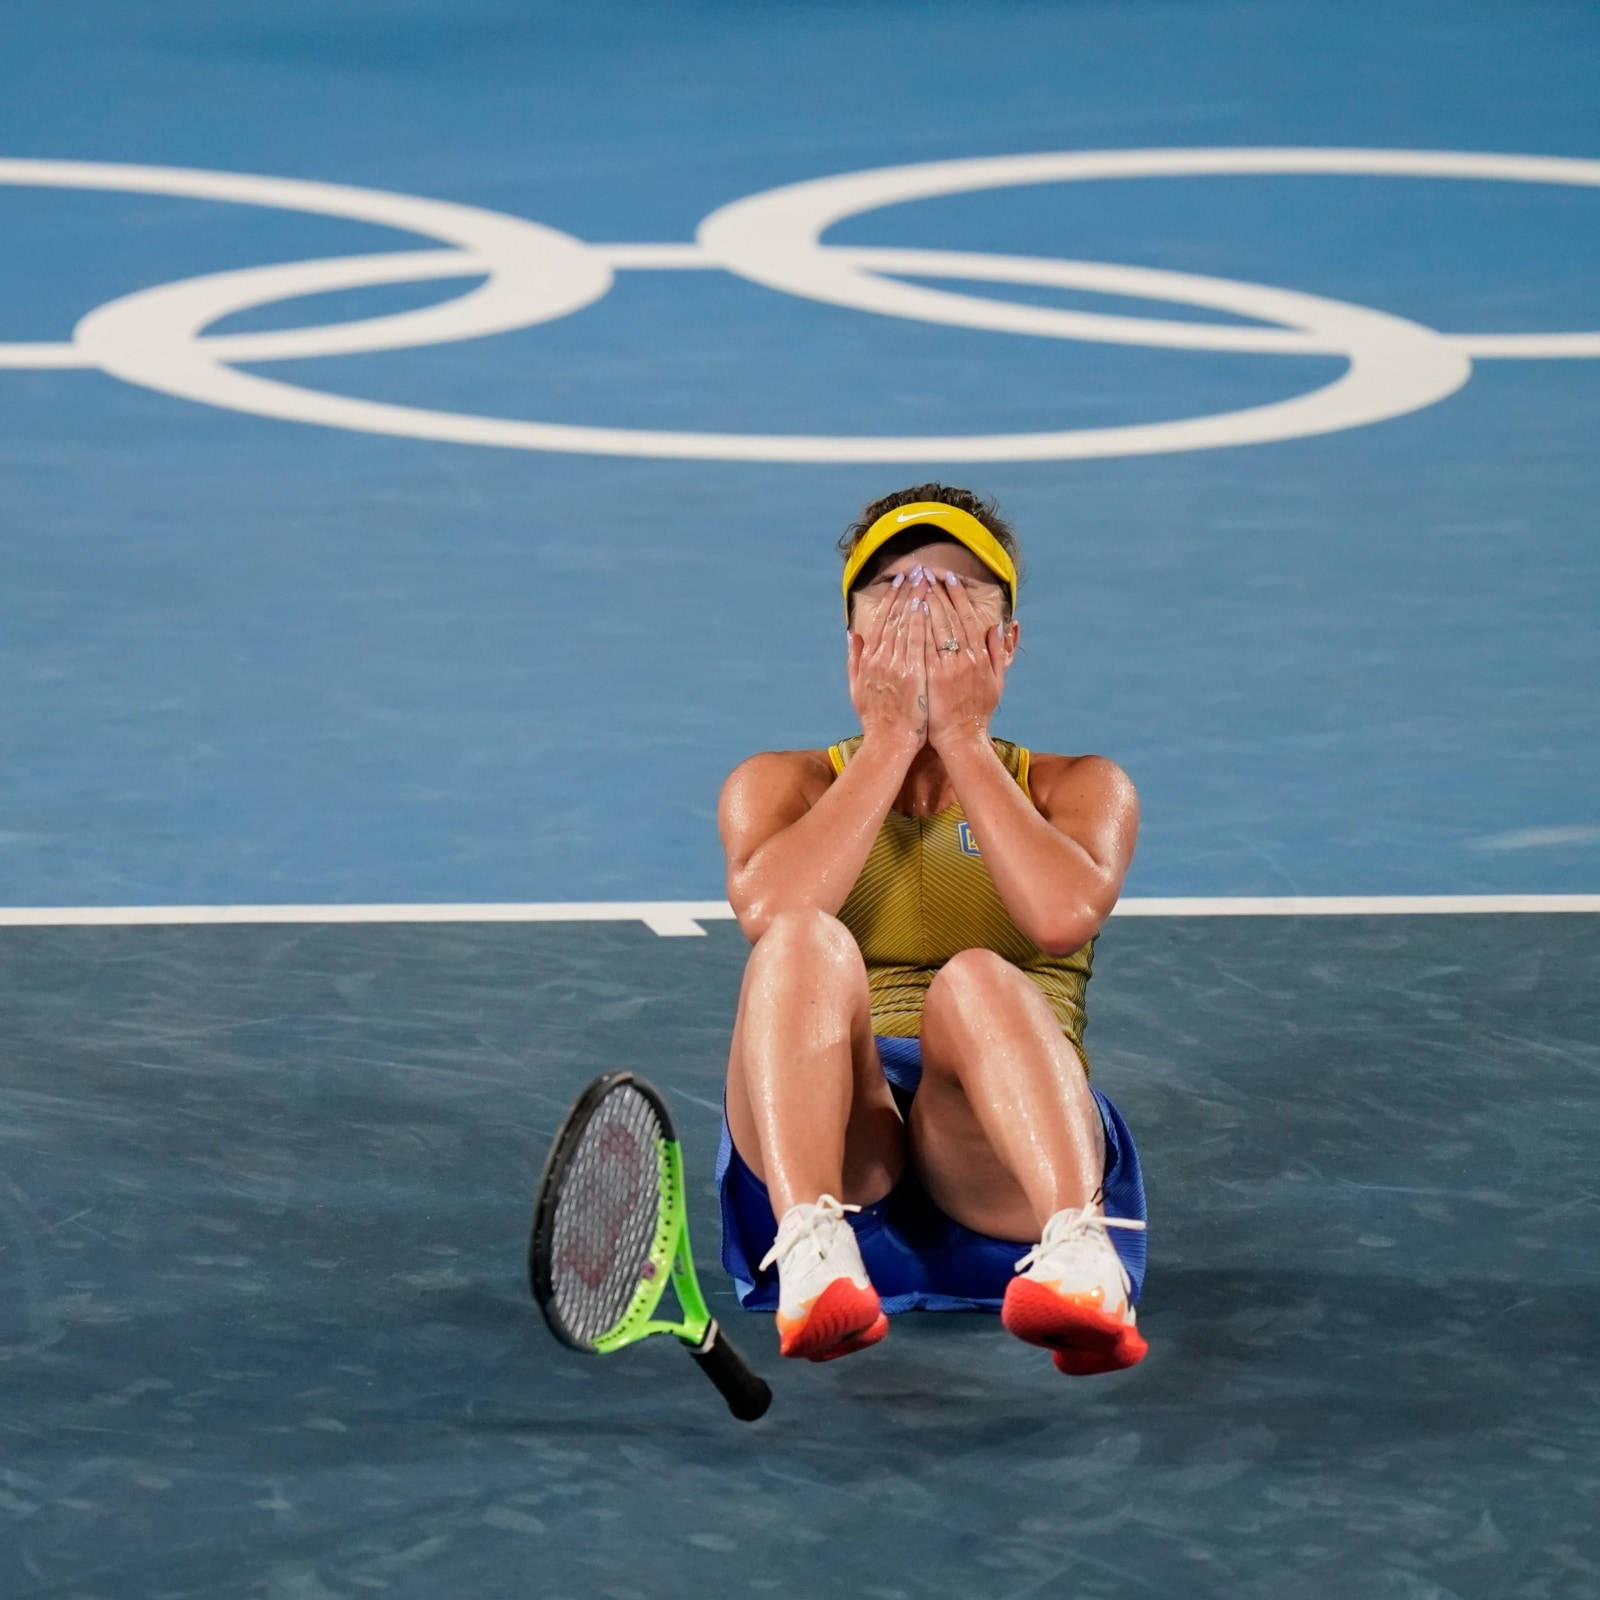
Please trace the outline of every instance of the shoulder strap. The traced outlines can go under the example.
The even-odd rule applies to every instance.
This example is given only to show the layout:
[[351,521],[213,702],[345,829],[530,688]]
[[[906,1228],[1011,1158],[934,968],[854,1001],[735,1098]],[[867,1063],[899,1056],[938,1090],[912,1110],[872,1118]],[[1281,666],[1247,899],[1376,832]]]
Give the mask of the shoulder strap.
[[1032,800],[1029,778],[1031,759],[1029,748],[1002,739],[992,738],[991,742],[997,755],[1028,798]]
[[839,742],[829,747],[828,754],[835,776],[841,775],[848,761],[860,746],[863,736],[857,735]]

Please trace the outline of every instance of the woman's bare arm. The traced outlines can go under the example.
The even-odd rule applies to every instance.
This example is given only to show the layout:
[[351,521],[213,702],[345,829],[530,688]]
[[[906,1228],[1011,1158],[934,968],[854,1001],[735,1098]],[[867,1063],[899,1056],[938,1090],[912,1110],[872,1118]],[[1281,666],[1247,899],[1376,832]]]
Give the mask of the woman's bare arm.
[[996,889],[1016,924],[1047,953],[1063,956],[1096,935],[1117,901],[1136,844],[1139,816],[1137,795],[1125,772],[1103,757],[1036,756],[1031,772],[1031,803],[986,740],[940,751]]
[[[1116,764],[1098,757],[1038,756],[1033,769],[1031,802],[994,752],[987,725],[999,698],[1008,659],[1002,628],[984,625],[964,584],[948,582],[933,586],[934,625],[927,636],[925,661],[930,709],[929,736],[946,768],[1000,897],[1019,928],[1050,954],[1068,954],[1097,933],[1117,900],[1137,839],[1138,803],[1132,783]],[[949,639],[959,646],[948,652],[935,648],[934,638]]]
[[743,932],[754,943],[780,911],[814,907],[835,915],[842,907],[913,760],[926,738],[927,706],[924,664],[926,621],[905,591],[874,611],[863,632],[850,634],[848,663],[851,697],[862,723],[863,741],[837,780],[823,752],[768,752],[743,762],[726,781],[719,804],[719,828],[727,862],[727,893]]
[[824,752],[767,752],[750,758],[735,769],[724,786],[719,805],[719,828],[727,861],[727,893],[744,934],[754,944],[781,910],[814,907],[836,915],[850,892],[918,747],[915,742],[867,738],[836,780]]

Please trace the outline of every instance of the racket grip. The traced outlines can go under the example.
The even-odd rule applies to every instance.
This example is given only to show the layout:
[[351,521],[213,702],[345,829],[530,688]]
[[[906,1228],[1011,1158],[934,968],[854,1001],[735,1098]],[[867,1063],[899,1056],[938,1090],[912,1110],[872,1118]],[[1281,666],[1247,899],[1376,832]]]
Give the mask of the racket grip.
[[713,1318],[699,1347],[691,1350],[694,1359],[723,1395],[733,1415],[741,1421],[754,1421],[766,1413],[771,1401],[771,1390],[764,1380],[751,1370],[721,1330],[717,1321]]

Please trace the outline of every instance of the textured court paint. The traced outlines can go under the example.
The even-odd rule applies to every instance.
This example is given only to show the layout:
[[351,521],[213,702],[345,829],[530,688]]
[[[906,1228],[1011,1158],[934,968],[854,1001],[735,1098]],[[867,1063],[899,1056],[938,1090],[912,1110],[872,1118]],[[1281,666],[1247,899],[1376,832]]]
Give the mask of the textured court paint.
[[[19,691],[1,698],[0,903],[27,905],[686,899],[721,881],[711,812],[720,779],[752,749],[827,742],[851,731],[834,612],[833,533],[865,500],[904,480],[885,469],[528,459],[228,416],[63,369],[0,381],[0,674]],[[242,7],[90,4],[24,8],[0,53],[0,154],[280,174],[476,205],[601,243],[684,240],[719,205],[823,174],[1041,150],[1249,145],[1497,150],[1597,159],[1593,82],[1600,14],[1575,5],[961,5],[816,7],[545,8],[494,1]],[[1564,892],[1600,890],[1594,819],[1600,546],[1592,537],[1599,377],[1583,363],[1497,361],[1431,410],[1344,435],[1179,457],[960,470],[1000,497],[1025,533],[1024,654],[996,733],[1116,757],[1140,784],[1145,818],[1134,895]],[[378,402],[573,420],[634,427],[938,433],[1114,426],[1270,404],[1337,377],[1336,359],[1094,347],[919,325],[789,300],[715,272],[623,270],[610,296],[573,318],[502,339],[306,363],[296,377]],[[1600,204],[1579,192],[1398,178],[1226,178],[1077,184],[921,201],[840,225],[838,241],[875,249],[993,250],[1274,284],[1459,332],[1593,328]],[[420,247],[396,230],[189,200],[4,193],[0,341],[63,340],[93,306],[181,275]],[[919,86],[913,106],[883,94],[884,61]],[[233,332],[317,322],[315,301]],[[336,316],[390,313],[381,290]],[[1514,835],[1543,843],[1498,851],[1475,842]]]
[[[1098,1081],[1124,1108],[1146,1158],[1153,1261],[1140,1320],[1152,1352],[1134,1372],[1072,1385],[987,1317],[903,1317],[879,1350],[825,1367],[777,1363],[770,1322],[738,1313],[717,1269],[713,1165],[720,1073],[745,945],[726,923],[696,942],[658,940],[639,926],[8,930],[0,935],[0,1384],[0,1591],[10,1600],[160,1594],[179,1600],[384,1593],[401,1600],[647,1595],[653,1600],[770,1593],[1319,1599],[1338,1597],[1588,1600],[1600,1551],[1591,1496],[1600,1429],[1594,1378],[1600,1250],[1593,1154],[1600,1141],[1600,945],[1592,918],[1130,920],[1105,933],[1086,1034]],[[526,1226],[541,1160],[570,1099],[605,1066],[640,1067],[671,1097],[688,1164],[691,1229],[711,1306],[776,1389],[769,1418],[742,1428],[677,1349],[644,1347],[601,1362],[559,1349],[526,1294]]]

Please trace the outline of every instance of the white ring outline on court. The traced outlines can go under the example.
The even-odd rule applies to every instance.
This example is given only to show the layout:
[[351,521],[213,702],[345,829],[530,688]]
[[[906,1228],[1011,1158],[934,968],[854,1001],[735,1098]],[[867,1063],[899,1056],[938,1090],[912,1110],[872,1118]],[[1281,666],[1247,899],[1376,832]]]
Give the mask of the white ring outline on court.
[[[1284,289],[1137,267],[969,252],[835,247],[821,243],[822,231],[840,220],[904,201],[1023,184],[1172,175],[1309,174],[1491,179],[1600,187],[1600,162],[1566,157],[1312,148],[1066,152],[930,163],[813,179],[729,203],[703,220],[694,245],[592,245],[534,222],[459,204],[317,182],[183,169],[0,159],[0,183],[164,194],[305,211],[429,234],[453,248],[365,255],[212,274],[141,290],[103,305],[80,320],[70,344],[0,344],[0,367],[95,367],[142,387],[243,413],[387,435],[502,447],[597,454],[756,461],[863,462],[1043,460],[1149,454],[1305,437],[1381,421],[1436,403],[1468,381],[1473,357],[1549,358],[1600,355],[1600,333],[1446,335],[1388,313]],[[334,395],[239,371],[231,364],[396,349],[509,331],[572,313],[605,295],[616,271],[688,268],[724,269],[773,289],[836,305],[935,323],[1049,337],[1179,348],[1344,356],[1350,368],[1335,381],[1286,401],[1193,419],[1045,433],[906,438],[694,433],[588,427],[439,412]],[[469,275],[486,281],[454,299],[404,313],[310,328],[208,338],[204,330],[225,316],[288,298],[373,284]],[[1123,317],[989,300],[902,282],[883,273],[1051,285],[1205,306],[1280,325],[1243,327]]]

